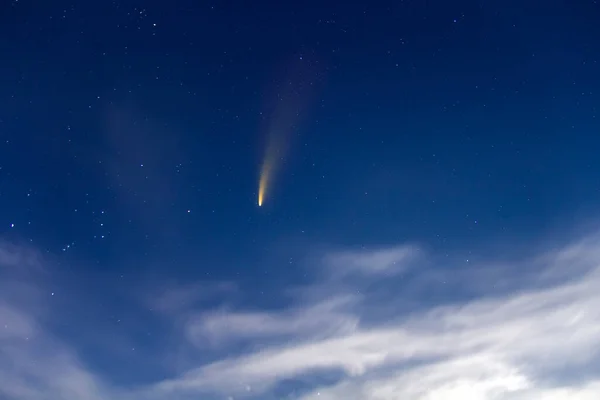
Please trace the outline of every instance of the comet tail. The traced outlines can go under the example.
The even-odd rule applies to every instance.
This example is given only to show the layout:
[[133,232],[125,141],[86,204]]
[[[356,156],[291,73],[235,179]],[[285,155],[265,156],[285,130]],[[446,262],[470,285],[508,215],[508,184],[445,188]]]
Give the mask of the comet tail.
[[297,123],[311,97],[315,73],[308,67],[304,61],[296,61],[292,66],[291,71],[287,71],[286,78],[278,82],[269,117],[266,118],[267,127],[266,131],[267,135],[266,149],[260,171],[258,190],[258,207],[262,206],[270,192],[285,159],[288,148],[293,135],[297,128]]
[[261,169],[259,184],[258,197],[258,206],[262,206],[263,201],[266,194],[267,188],[270,178],[271,167],[271,163],[268,156],[264,162]]

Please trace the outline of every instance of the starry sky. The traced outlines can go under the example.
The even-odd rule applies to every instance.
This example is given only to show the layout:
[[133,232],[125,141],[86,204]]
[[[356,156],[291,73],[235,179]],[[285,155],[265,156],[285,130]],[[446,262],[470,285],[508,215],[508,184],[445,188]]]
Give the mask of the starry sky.
[[[0,3],[0,399],[81,400],[296,399],[300,400],[493,399],[596,399],[600,394],[600,233],[597,227],[600,197],[600,4],[595,0],[322,1],[284,2],[111,0],[93,2],[9,0]],[[258,205],[260,177],[267,185],[262,206]]]

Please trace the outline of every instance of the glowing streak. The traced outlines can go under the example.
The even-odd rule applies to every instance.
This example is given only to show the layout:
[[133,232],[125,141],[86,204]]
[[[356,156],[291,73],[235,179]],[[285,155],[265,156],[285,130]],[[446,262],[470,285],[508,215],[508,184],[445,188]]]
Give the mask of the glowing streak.
[[267,186],[270,180],[271,166],[271,161],[267,158],[264,162],[261,169],[259,184],[258,197],[258,206],[262,206],[267,190]]
[[292,72],[290,76],[278,86],[275,107],[268,120],[267,141],[263,162],[261,166],[258,190],[258,207],[262,206],[275,180],[288,149],[292,133],[296,128],[296,123],[308,101],[313,87],[312,80],[308,84],[302,73],[306,63],[300,63]]

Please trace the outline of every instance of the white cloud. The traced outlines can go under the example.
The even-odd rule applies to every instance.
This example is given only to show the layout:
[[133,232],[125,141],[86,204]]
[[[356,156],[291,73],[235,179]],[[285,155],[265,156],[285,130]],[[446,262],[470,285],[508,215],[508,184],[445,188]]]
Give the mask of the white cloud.
[[364,399],[382,400],[395,399],[463,399],[467,400],[494,399],[528,389],[532,383],[517,370],[501,360],[484,355],[475,355],[449,360],[445,360],[411,369],[405,372],[384,374],[354,381],[345,381],[330,388],[319,390],[304,396],[303,400],[318,399],[322,400],[341,399],[355,400]]
[[[307,400],[318,393],[319,398],[342,399],[352,398],[390,400],[399,398],[434,399],[464,398],[507,399],[536,384],[537,379],[567,366],[576,369],[595,359],[600,348],[600,285],[598,270],[594,269],[581,278],[548,288],[527,290],[456,304],[439,306],[393,321],[382,321],[372,326],[364,326],[351,332],[343,332],[315,340],[299,337],[291,344],[277,346],[204,366],[160,385],[161,390],[172,392],[211,388],[224,394],[243,395],[247,385],[255,391],[267,391],[280,381],[320,370],[336,370],[345,372],[346,378],[334,388],[318,388]],[[578,267],[574,263],[587,262],[596,249],[587,247],[575,253],[562,251],[554,254],[565,262],[564,268]],[[271,314],[269,324],[285,323],[285,319]],[[318,319],[320,314],[314,313],[313,318]],[[359,260],[367,258],[361,253]],[[416,388],[414,380],[421,382]],[[239,331],[232,329],[230,335]]]
[[331,298],[310,306],[279,312],[240,312],[220,311],[205,313],[192,318],[189,322],[187,328],[188,338],[197,345],[203,347],[207,345],[226,345],[240,340],[269,338],[274,339],[283,336],[290,338],[301,336],[308,338],[315,334],[320,336],[352,332],[357,328],[358,318],[347,310],[354,302],[356,298],[349,296]]
[[36,252],[31,249],[0,240],[0,267],[20,268],[21,269],[25,268],[38,267],[40,263],[40,258],[37,252]]
[[[87,370],[75,352],[61,340],[51,333],[46,324],[47,320],[48,300],[52,293],[43,289],[45,279],[49,278],[38,252],[28,247],[21,247],[5,242],[0,242],[0,256],[4,257],[1,261],[14,268],[0,269],[0,398],[10,400],[58,400],[75,398],[85,400],[99,400],[107,398],[108,391],[97,377]],[[44,299],[43,292],[48,293]]]
[[[294,388],[281,389],[280,385],[309,376],[328,376],[328,379],[311,379],[311,388],[293,398],[305,400],[394,400],[398,399],[433,400],[463,399],[500,400],[550,399],[600,399],[600,237],[591,236],[580,242],[516,261],[505,272],[495,270],[489,275],[504,280],[503,290],[451,302],[440,300],[421,305],[410,313],[400,312],[391,317],[376,314],[381,298],[358,293],[335,273],[314,284],[320,287],[318,298],[301,297],[290,307],[257,308],[197,310],[184,323],[179,340],[210,350],[211,360],[198,356],[193,366],[162,380],[149,380],[134,388],[110,384],[110,377],[93,371],[77,351],[50,331],[31,304],[0,291],[0,330],[0,350],[0,396],[8,399],[41,400],[79,399],[178,400],[192,396],[210,399],[271,399],[275,390],[293,392]],[[389,273],[401,264],[400,271],[418,252],[414,248],[400,246],[371,253],[346,251],[324,257],[326,266],[364,273],[389,283],[401,278]],[[165,299],[165,313],[196,298],[194,290],[185,290]],[[516,271],[524,265],[532,265],[539,274],[524,285]],[[385,307],[403,309],[404,296],[388,297]],[[155,357],[167,359],[177,347],[173,346],[161,350]],[[443,284],[426,287],[434,299]],[[443,264],[436,270],[438,274],[455,274]],[[498,263],[493,259],[479,265],[480,271]],[[415,263],[413,273],[418,275],[418,267]],[[466,275],[464,286],[471,285]]]
[[106,391],[95,377],[83,367],[75,354],[61,342],[56,340],[34,321],[29,313],[14,307],[5,305],[0,307],[0,398],[7,399],[43,400],[47,399],[54,400],[75,398],[85,400],[100,400],[106,398]]
[[158,311],[169,313],[184,310],[189,310],[203,302],[216,296],[216,295],[225,293],[230,295],[236,292],[236,285],[226,282],[212,282],[210,283],[194,283],[185,285],[181,285],[172,284],[156,293],[147,301],[150,306]]
[[379,275],[392,274],[404,271],[415,258],[419,255],[419,251],[415,246],[407,245],[403,245],[389,248],[381,248],[376,250],[346,251],[341,251],[330,254],[325,257],[326,264],[329,264],[330,272],[337,276],[360,273],[363,274],[375,274]]
[[32,336],[34,331],[34,325],[33,321],[10,306],[0,303],[0,339],[4,339],[28,337]]

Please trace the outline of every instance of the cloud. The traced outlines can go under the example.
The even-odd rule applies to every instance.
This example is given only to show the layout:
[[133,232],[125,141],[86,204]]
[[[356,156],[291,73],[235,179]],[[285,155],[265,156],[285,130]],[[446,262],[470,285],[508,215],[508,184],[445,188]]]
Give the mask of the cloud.
[[85,400],[99,400],[107,398],[108,393],[101,383],[83,365],[73,351],[47,331],[37,318],[39,310],[28,309],[31,305],[10,296],[10,292],[0,292],[0,398],[7,399],[43,400],[66,399],[75,398]]
[[354,297],[345,296],[336,298],[331,298],[307,307],[277,312],[239,312],[219,311],[202,314],[190,320],[187,328],[188,338],[199,346],[203,347],[209,344],[213,346],[228,344],[245,340],[270,338],[273,340],[284,337],[288,339],[300,336],[307,337],[312,335],[327,336],[334,333],[351,332],[355,330],[359,319],[347,309],[354,301]]
[[13,268],[24,268],[39,267],[40,263],[40,259],[38,253],[27,247],[19,246],[9,242],[0,240],[0,268],[4,267]]
[[[597,358],[596,349],[600,349],[600,318],[599,271],[596,267],[582,277],[547,288],[528,289],[446,305],[437,305],[425,311],[401,316],[396,321],[385,321],[363,326],[349,332],[337,332],[312,341],[300,332],[295,341],[206,365],[175,379],[163,382],[158,386],[162,390],[173,393],[210,388],[224,394],[245,395],[249,386],[259,395],[270,390],[280,381],[316,371],[341,371],[345,377],[334,387],[318,388],[304,398],[348,399],[353,398],[391,400],[398,398],[430,399],[471,398],[491,399],[507,398],[534,387],[538,381],[555,377],[552,390],[561,390],[560,373],[566,366],[573,369],[582,368]],[[557,257],[546,257],[554,268],[556,260],[562,260],[564,268],[576,267],[588,261],[591,254],[597,254],[596,248],[582,248],[578,245],[552,253]],[[261,318],[270,320],[264,327],[286,323],[286,316],[271,314]],[[245,331],[231,325],[229,335]],[[368,257],[361,253],[359,266]],[[319,313],[314,311],[312,318],[318,321]],[[361,315],[354,315],[357,321],[361,320]]]
[[168,287],[159,289],[158,293],[153,293],[153,296],[147,301],[150,306],[158,311],[169,313],[185,310],[189,310],[203,302],[209,300],[219,294],[225,294],[230,295],[234,294],[237,288],[234,283],[224,282],[212,282],[208,283],[202,282],[183,285],[171,284]]
[[362,250],[358,251],[352,250],[340,251],[330,254],[325,257],[325,262],[330,268],[330,272],[337,276],[349,274],[368,274],[387,275],[402,272],[409,267],[409,263],[413,262],[420,253],[417,246],[405,245],[388,248],[382,248],[375,250]]
[[[422,252],[413,246],[399,246],[369,251],[344,250],[325,255],[321,261],[324,268],[335,268],[370,277],[366,282],[341,280],[347,273],[318,275],[304,290],[312,293],[317,286],[318,296],[297,296],[288,304],[249,302],[235,307],[230,304],[208,308],[199,298],[196,284],[170,290],[156,302],[163,305],[159,318],[172,317],[172,324],[181,324],[172,344],[144,347],[138,336],[138,350],[153,354],[157,361],[169,359],[182,343],[189,345],[186,366],[166,375],[149,369],[149,364],[137,364],[138,373],[144,372],[147,378],[134,384],[117,380],[110,372],[97,367],[89,351],[82,351],[66,336],[55,331],[43,316],[44,308],[8,292],[0,292],[0,398],[34,400],[85,399],[162,400],[207,399],[392,400],[401,399],[432,400],[463,399],[500,400],[549,399],[600,399],[600,236],[590,235],[582,240],[505,263],[491,257],[459,273],[449,264],[434,265],[437,280],[420,279]],[[384,283],[398,289],[376,297],[367,287]],[[477,284],[478,290],[462,297],[454,291]],[[447,282],[463,281],[452,287],[453,297],[443,296]],[[428,292],[429,300],[412,296],[416,293]],[[390,271],[405,271],[410,264],[410,277]],[[516,271],[530,271],[525,282]],[[419,302],[419,307],[406,307],[406,301]],[[496,279],[503,282],[501,289],[494,288]],[[122,332],[135,340],[137,332]],[[186,308],[185,319],[180,312],[182,302]],[[286,288],[273,288],[274,293],[285,292]],[[397,310],[393,314],[378,309]],[[427,285],[413,291],[415,285]],[[426,259],[436,260],[432,253]]]

